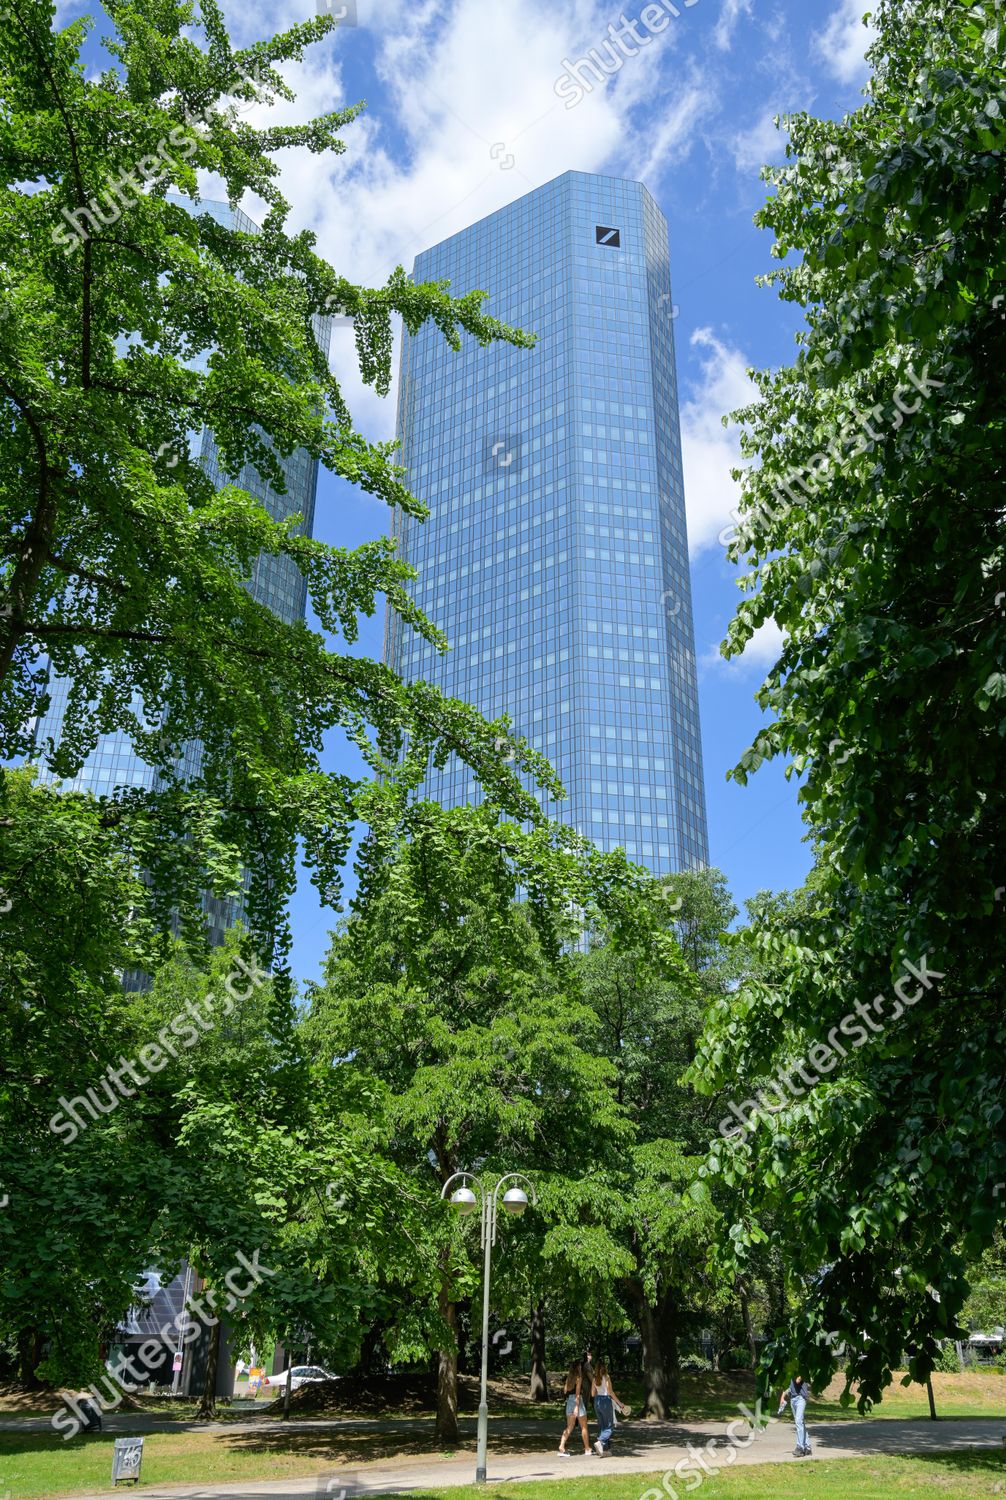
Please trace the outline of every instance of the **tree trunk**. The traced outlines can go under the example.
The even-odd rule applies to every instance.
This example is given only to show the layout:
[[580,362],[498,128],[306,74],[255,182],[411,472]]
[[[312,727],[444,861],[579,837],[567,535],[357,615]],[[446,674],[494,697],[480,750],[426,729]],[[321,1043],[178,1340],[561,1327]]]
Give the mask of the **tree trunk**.
[[[457,1368],[460,1373],[468,1374],[479,1367],[472,1363],[470,1356],[471,1338],[470,1340],[471,1326],[470,1314],[472,1305],[471,1298],[459,1300],[455,1305],[455,1325],[457,1342]],[[464,1331],[467,1323],[468,1332]]]
[[216,1387],[221,1335],[221,1324],[218,1319],[210,1330],[204,1386],[200,1404],[195,1414],[195,1420],[212,1420],[216,1418]]
[[663,1295],[658,1305],[658,1324],[661,1354],[663,1358],[665,1389],[664,1396],[668,1410],[672,1410],[679,1405],[679,1392],[680,1374],[678,1328],[678,1305],[674,1291],[670,1290]]
[[18,1362],[18,1378],[21,1385],[25,1390],[36,1391],[44,1390],[44,1383],[36,1376],[35,1372],[44,1355],[43,1341],[37,1329],[32,1327],[19,1331],[17,1338]]
[[536,1402],[547,1402],[549,1397],[545,1345],[545,1310],[544,1299],[532,1304],[530,1332],[531,1356],[530,1383],[530,1399]]
[[445,1283],[439,1293],[439,1307],[441,1314],[451,1331],[451,1348],[438,1350],[437,1359],[437,1380],[435,1434],[436,1438],[454,1443],[459,1437],[458,1416],[457,1353],[457,1312]]
[[771,1286],[773,1327],[777,1332],[786,1324],[786,1294],[785,1269],[781,1257],[779,1257],[777,1268],[777,1275]]
[[740,1309],[744,1326],[746,1339],[750,1354],[752,1371],[756,1368],[758,1361],[758,1353],[751,1316],[749,1299],[746,1285],[742,1281],[738,1287]]
[[645,1392],[644,1416],[662,1420],[667,1416],[666,1378],[657,1311],[641,1296],[639,1300],[639,1329],[642,1340],[642,1361]]
[[379,1318],[369,1325],[363,1335],[361,1341],[359,1358],[354,1371],[365,1377],[372,1374],[379,1363],[378,1357],[386,1325],[385,1320]]

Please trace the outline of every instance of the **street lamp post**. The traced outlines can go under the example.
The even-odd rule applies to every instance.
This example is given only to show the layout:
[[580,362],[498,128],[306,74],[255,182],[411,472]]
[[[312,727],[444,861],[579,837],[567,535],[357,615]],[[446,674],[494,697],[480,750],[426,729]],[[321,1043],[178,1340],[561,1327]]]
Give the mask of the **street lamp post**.
[[[452,1184],[460,1183],[450,1194],[450,1203],[465,1217],[481,1208],[481,1243],[484,1253],[481,1375],[478,1423],[476,1484],[486,1483],[488,1414],[487,1399],[487,1370],[489,1331],[489,1303],[492,1247],[495,1243],[500,1189],[507,1183],[515,1184],[506,1190],[501,1200],[505,1211],[516,1217],[523,1213],[529,1202],[528,1195],[517,1183],[525,1183],[530,1192],[530,1202],[537,1202],[533,1184],[520,1173],[505,1174],[490,1189],[471,1173],[459,1172],[452,1175],[443,1186],[441,1196],[446,1199]],[[469,1181],[475,1184],[478,1194],[467,1185]]]

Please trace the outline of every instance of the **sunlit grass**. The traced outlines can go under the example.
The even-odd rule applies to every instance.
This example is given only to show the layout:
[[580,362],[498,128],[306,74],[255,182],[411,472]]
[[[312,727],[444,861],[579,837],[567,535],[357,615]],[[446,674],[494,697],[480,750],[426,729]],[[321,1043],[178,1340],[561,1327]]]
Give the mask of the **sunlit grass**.
[[[935,1494],[942,1500],[973,1500],[1006,1494],[1006,1456],[995,1450],[985,1454],[930,1455],[914,1458],[878,1458],[858,1460],[805,1460],[788,1464],[752,1465],[705,1478],[700,1487],[680,1479],[676,1491],[679,1496],[695,1493],[703,1500],[852,1500],[931,1500]],[[671,1500],[676,1492],[673,1474],[668,1477],[669,1490],[662,1485],[663,1472],[646,1475],[592,1476],[551,1481],[506,1482],[507,1500],[653,1500],[652,1489]],[[467,1487],[410,1492],[415,1500],[484,1500],[485,1488]]]

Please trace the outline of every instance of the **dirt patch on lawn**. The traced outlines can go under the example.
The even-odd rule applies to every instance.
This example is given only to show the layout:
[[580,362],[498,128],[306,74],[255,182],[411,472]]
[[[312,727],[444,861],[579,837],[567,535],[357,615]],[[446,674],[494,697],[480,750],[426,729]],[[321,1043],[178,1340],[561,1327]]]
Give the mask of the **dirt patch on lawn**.
[[[349,1376],[337,1381],[311,1383],[290,1394],[290,1419],[357,1415],[420,1415],[434,1413],[436,1401],[435,1378],[429,1374],[386,1374],[370,1376]],[[490,1412],[515,1415],[541,1410],[543,1404],[531,1402],[527,1375],[493,1377],[488,1383],[487,1395]],[[476,1413],[479,1405],[479,1376],[458,1374],[458,1400],[460,1413]],[[283,1412],[283,1395],[260,1409],[259,1414],[273,1419]],[[562,1376],[549,1376],[554,1400],[543,1405],[558,1408],[562,1386]]]
[[56,1394],[49,1390],[28,1390],[14,1382],[0,1382],[0,1413],[20,1415],[48,1415],[56,1410],[58,1403]]
[[[932,1378],[935,1405],[939,1416],[998,1415],[1006,1413],[1006,1376],[994,1370],[973,1369],[958,1373],[934,1372]],[[884,1390],[882,1401],[873,1407],[873,1415],[880,1417],[905,1415],[912,1416],[928,1411],[926,1387],[922,1384],[901,1385],[904,1371],[896,1371],[891,1385]],[[845,1387],[844,1372],[839,1371],[821,1394],[822,1400],[836,1405]],[[852,1406],[844,1409],[843,1415],[855,1415],[855,1398]]]

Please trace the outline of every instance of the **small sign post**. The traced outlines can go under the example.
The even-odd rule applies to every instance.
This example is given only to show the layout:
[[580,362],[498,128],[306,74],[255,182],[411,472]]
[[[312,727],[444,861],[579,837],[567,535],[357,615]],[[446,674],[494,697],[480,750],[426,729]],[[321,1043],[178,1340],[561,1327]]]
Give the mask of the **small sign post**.
[[112,1482],[115,1486],[120,1482],[139,1483],[143,1448],[143,1436],[118,1438],[114,1442],[112,1472]]

